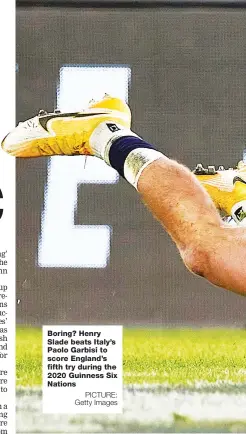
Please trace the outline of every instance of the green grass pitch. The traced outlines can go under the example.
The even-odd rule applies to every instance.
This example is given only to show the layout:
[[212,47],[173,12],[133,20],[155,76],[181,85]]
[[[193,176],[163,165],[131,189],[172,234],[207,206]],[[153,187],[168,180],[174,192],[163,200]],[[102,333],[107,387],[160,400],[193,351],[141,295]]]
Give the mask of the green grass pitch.
[[[141,328],[143,329],[124,328],[124,384],[168,384],[172,386],[191,386],[200,381],[203,382],[214,383],[219,380],[227,382],[240,383],[246,383],[246,331],[230,329],[199,329],[193,330],[187,329],[181,330],[157,329]],[[18,326],[16,340],[16,354],[17,386],[33,386],[42,384],[42,332],[40,328],[22,327]]]

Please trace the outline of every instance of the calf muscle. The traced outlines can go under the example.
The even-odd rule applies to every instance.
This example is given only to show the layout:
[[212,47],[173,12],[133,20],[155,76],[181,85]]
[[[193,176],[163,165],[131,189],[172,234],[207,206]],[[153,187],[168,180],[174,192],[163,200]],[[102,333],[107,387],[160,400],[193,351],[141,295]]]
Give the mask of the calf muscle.
[[143,200],[151,211],[164,227],[177,245],[184,263],[194,273],[204,277],[212,283],[235,292],[246,295],[246,229],[225,227],[211,199],[205,190],[199,183],[194,175],[185,167],[176,162],[163,157],[149,165],[140,176],[138,184],[138,190]]

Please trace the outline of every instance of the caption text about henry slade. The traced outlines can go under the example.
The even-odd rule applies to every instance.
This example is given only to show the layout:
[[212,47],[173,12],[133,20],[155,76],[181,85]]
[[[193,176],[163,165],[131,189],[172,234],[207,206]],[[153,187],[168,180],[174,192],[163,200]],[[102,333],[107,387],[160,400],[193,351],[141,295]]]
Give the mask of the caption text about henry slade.
[[[68,408],[74,413],[85,413],[92,412],[96,413],[121,412],[122,404],[122,326],[43,326],[43,406],[45,412],[69,413]],[[56,398],[63,399],[67,404],[59,408],[56,404]]]

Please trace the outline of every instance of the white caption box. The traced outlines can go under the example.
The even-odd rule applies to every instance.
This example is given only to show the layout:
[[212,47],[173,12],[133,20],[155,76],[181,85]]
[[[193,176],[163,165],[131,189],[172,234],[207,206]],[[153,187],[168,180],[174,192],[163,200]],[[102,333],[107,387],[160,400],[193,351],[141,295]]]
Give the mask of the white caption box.
[[112,413],[122,413],[122,392],[123,388],[122,367],[122,326],[55,326],[43,326],[43,413],[50,413]]

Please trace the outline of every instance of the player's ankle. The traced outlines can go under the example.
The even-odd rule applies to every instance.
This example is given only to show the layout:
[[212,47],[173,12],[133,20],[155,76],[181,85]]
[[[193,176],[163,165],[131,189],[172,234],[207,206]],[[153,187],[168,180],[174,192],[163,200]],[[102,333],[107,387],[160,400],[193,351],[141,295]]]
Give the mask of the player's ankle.
[[90,141],[90,145],[92,148],[95,155],[103,159],[108,164],[118,171],[118,173],[136,188],[141,174],[146,167],[154,161],[164,156],[156,150],[155,150],[153,146],[146,142],[129,129],[125,128],[121,125],[113,122],[104,122],[98,126],[92,135]]
[[112,144],[116,140],[121,137],[128,136],[139,137],[134,133],[130,129],[125,127],[119,123],[113,121],[107,121],[103,122],[96,127],[90,138],[90,146],[92,149],[94,154],[98,157],[105,160],[107,164],[111,165],[110,164],[108,156],[109,154],[109,150]]
[[164,156],[162,154],[153,148],[154,147],[137,136],[124,136],[113,141],[112,145],[110,146],[109,153],[109,161],[110,165],[118,171],[118,173],[137,189],[138,181],[144,169],[154,161]]

